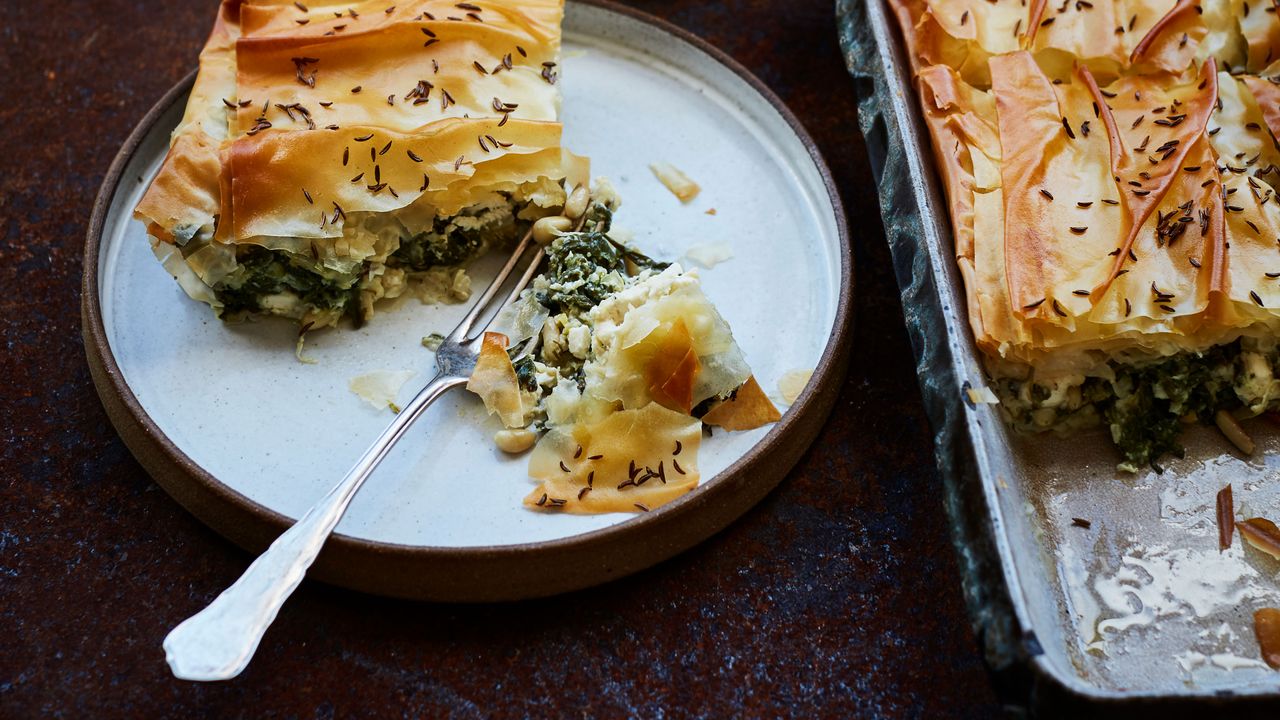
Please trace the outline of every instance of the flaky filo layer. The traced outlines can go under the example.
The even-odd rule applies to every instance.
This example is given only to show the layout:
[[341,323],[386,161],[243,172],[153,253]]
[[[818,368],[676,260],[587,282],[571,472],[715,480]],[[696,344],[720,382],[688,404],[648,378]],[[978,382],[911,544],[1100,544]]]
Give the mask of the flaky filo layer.
[[561,150],[557,77],[562,1],[453,3],[432,1],[335,3],[223,0],[215,27],[201,55],[199,74],[166,159],[135,213],[158,243],[182,251],[166,253],[171,271],[184,264],[194,273],[179,276],[188,292],[210,301],[208,290],[235,268],[238,247],[251,246],[309,254],[319,261],[360,259],[371,251],[352,232],[372,216],[391,216],[408,233],[431,228],[432,222],[502,198],[514,204],[553,207],[563,200],[562,181],[585,182],[586,164]]
[[1054,84],[1029,51],[1019,51],[989,59],[991,90],[977,90],[947,66],[930,66],[918,74],[924,109],[951,204],[957,258],[967,291],[971,324],[979,347],[996,363],[1034,367],[1038,378],[1087,372],[1112,359],[1139,360],[1204,349],[1247,334],[1272,335],[1280,328],[1280,218],[1274,191],[1280,157],[1273,139],[1276,123],[1277,86],[1265,79],[1218,73],[1212,60],[1182,72],[1122,77],[1102,86],[1088,69],[1080,65],[1070,81]]
[[1264,0],[1033,0],[890,0],[906,38],[910,59],[917,72],[933,65],[946,65],[956,70],[966,82],[987,90],[992,81],[987,61],[994,56],[1020,51],[1031,52],[1050,77],[1066,81],[1079,63],[1096,75],[1108,81],[1120,75],[1154,72],[1179,72],[1214,57],[1223,71],[1261,73],[1275,60],[1275,49],[1280,46],[1280,20],[1273,1]]

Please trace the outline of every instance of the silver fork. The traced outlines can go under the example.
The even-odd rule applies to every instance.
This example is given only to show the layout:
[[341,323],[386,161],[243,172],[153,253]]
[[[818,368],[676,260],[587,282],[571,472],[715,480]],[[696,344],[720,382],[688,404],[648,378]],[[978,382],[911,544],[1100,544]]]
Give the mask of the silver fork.
[[[544,253],[530,230],[477,302],[458,325],[443,341],[436,352],[437,375],[421,389],[340,481],[246,569],[242,576],[203,610],[176,626],[163,641],[167,662],[177,679],[208,681],[231,679],[241,673],[250,661],[265,632],[288,597],[294,591],[360,488],[393,446],[432,403],[450,389],[466,383],[475,366],[484,332],[502,306],[513,302],[535,275]],[[502,303],[494,308],[493,302],[530,248],[536,249],[526,270]],[[474,333],[478,320],[488,311],[488,316]]]

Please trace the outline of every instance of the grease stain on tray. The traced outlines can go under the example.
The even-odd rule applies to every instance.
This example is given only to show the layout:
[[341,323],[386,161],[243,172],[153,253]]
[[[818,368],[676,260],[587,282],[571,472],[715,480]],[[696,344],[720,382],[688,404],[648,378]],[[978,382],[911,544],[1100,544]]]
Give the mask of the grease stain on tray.
[[[1075,636],[1066,640],[1077,649],[1073,664],[1081,677],[1113,688],[1179,685],[1206,688],[1275,683],[1275,673],[1262,662],[1251,619],[1256,608],[1280,606],[1280,563],[1244,545],[1238,535],[1229,549],[1219,552],[1215,495],[1229,482],[1235,487],[1236,518],[1280,515],[1280,432],[1259,423],[1253,429],[1261,451],[1247,461],[1235,456],[1210,428],[1190,434],[1186,458],[1172,462],[1161,474],[1151,470],[1137,476],[1117,474],[1104,467],[1108,455],[1103,448],[1081,447],[1057,438],[1048,441],[1049,451],[1036,453],[1035,471],[1025,480],[1038,531],[1043,532],[1063,595],[1063,611]],[[1098,457],[1081,471],[1079,457]],[[1088,518],[1088,528],[1072,522],[1074,518]]]

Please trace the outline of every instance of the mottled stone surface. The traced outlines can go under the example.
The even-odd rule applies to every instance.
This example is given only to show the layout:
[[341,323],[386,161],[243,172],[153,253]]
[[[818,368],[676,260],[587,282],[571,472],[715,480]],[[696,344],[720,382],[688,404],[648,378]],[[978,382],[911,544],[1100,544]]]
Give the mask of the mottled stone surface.
[[698,33],[754,70],[798,114],[829,160],[847,206],[859,270],[854,359],[831,422],[779,490],[719,536],[665,564],[607,586],[549,600],[497,606],[440,606],[385,600],[308,583],[290,601],[247,673],[232,683],[199,686],[170,679],[159,644],[168,628],[202,606],[241,572],[249,557],[196,522],[147,478],[110,427],[90,382],[78,331],[82,240],[94,195],[118,146],[154,100],[191,69],[213,14],[214,1],[62,0],[55,4],[10,0],[0,30],[0,309],[3,445],[0,481],[0,717],[217,717],[221,718],[671,716],[981,717],[995,713],[994,701],[964,610],[920,400],[865,153],[855,125],[853,89],[839,54],[831,2],[654,0],[632,3]]

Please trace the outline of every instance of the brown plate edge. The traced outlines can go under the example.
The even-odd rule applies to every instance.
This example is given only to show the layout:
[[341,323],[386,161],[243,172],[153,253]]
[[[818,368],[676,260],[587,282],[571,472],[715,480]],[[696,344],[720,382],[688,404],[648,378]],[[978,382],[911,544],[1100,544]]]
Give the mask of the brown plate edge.
[[[513,600],[547,596],[589,587],[650,567],[701,542],[723,529],[775,488],[817,436],[834,405],[846,371],[852,333],[853,263],[845,212],[831,174],[817,146],[796,117],[774,93],[740,63],[692,33],[646,13],[605,0],[579,0],[646,23],[687,42],[737,74],[773,105],[808,151],[823,180],[834,210],[839,238],[842,286],[832,335],[807,387],[777,425],[753,448],[710,481],[673,502],[617,525],[557,540],[513,545],[459,548],[411,546],[365,540],[339,534],[332,536],[309,573],[310,577],[350,589],[405,599],[460,602]],[[293,521],[231,490],[181,452],[151,420],[125,382],[108,345],[99,302],[98,273],[101,238],[113,196],[138,146],[176,99],[189,90],[195,78],[195,70],[175,86],[144,116],[114,159],[96,198],[86,239],[82,285],[82,332],[91,376],[111,422],[140,464],[172,498],[212,529],[254,554],[259,553]]]

